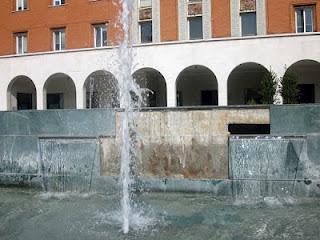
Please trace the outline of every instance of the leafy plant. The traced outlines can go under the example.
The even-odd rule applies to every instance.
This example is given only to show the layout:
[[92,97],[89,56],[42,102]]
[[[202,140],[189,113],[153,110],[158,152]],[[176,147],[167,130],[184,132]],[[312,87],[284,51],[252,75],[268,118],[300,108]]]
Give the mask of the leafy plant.
[[260,89],[259,93],[261,96],[261,100],[262,104],[273,104],[274,102],[274,97],[276,93],[277,88],[278,80],[276,73],[270,69],[270,70],[265,73],[260,83]]
[[294,74],[287,71],[286,72],[282,79],[281,80],[281,87],[280,92],[283,98],[283,103],[286,104],[293,104],[298,103],[299,90],[298,89],[298,82],[297,78]]

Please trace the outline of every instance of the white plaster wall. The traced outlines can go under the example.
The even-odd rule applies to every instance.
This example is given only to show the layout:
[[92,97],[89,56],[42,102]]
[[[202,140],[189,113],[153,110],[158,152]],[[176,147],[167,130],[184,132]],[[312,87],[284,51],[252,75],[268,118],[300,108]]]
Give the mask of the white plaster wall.
[[[268,69],[271,67],[279,76],[283,75],[285,65],[289,66],[298,61],[305,59],[310,59],[320,62],[320,33],[297,35],[295,34],[263,37],[218,39],[195,41],[176,42],[136,46],[133,50],[134,58],[133,72],[141,68],[148,67],[156,69],[164,76],[167,84],[167,96],[168,106],[175,106],[176,102],[175,87],[176,79],[182,70],[192,65],[202,65],[207,67],[216,75],[219,89],[219,105],[227,105],[227,80],[229,75],[235,67],[242,63],[249,62],[259,63]],[[43,109],[42,97],[44,83],[52,74],[61,72],[66,74],[72,78],[75,84],[77,92],[77,108],[84,108],[83,88],[86,78],[93,72],[104,69],[112,73],[117,79],[117,67],[115,59],[117,58],[117,49],[108,47],[103,49],[75,50],[62,52],[34,54],[23,56],[0,57],[0,110],[7,110],[6,89],[11,80],[18,75],[24,75],[33,80],[37,90],[37,109]]]

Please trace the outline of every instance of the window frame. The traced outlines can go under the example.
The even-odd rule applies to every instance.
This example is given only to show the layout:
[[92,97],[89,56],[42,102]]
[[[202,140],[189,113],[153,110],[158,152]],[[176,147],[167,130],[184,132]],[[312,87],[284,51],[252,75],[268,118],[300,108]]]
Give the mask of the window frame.
[[[62,51],[66,49],[66,33],[65,28],[59,28],[55,29],[52,29],[53,45],[53,51]],[[56,48],[57,45],[56,40],[56,34],[59,33],[59,49]],[[64,39],[63,37],[64,35]],[[62,47],[63,45],[63,49]]]
[[[15,33],[16,47],[16,54],[18,55],[22,55],[28,53],[28,33],[26,32],[21,32],[19,33]],[[21,41],[21,52],[20,49],[20,43],[19,45],[20,41]]]
[[[303,6],[296,6],[294,7],[295,21],[295,33],[301,34],[304,33],[314,32],[315,30],[314,13],[314,5],[305,5]],[[311,9],[312,29],[311,31],[306,31],[306,25],[307,27],[306,20],[306,9]],[[301,9],[303,10],[303,30],[302,32],[298,32],[298,19],[297,10],[298,10]]]
[[[20,11],[18,12],[28,10],[28,0],[16,0],[16,11]],[[21,5],[21,9],[19,8]]]
[[[107,23],[103,23],[101,24],[93,24],[92,27],[93,25],[94,39],[94,48],[100,48],[108,46],[108,33],[107,35],[108,31],[107,32],[108,28],[108,27]],[[103,36],[103,32],[102,30],[100,34],[101,40],[101,46],[97,46],[97,28],[105,28],[106,38],[104,42],[103,39],[104,41]],[[105,46],[104,44],[105,42]]]

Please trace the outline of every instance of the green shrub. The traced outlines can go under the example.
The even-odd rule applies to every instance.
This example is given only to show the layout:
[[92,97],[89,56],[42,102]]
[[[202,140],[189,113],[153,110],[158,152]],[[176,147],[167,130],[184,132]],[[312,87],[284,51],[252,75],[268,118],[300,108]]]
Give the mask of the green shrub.
[[270,71],[268,71],[264,74],[263,78],[260,83],[260,89],[259,93],[261,96],[261,103],[264,104],[273,104],[274,102],[274,97],[276,93],[278,81],[276,73],[270,69]]
[[280,92],[283,98],[283,103],[286,104],[293,104],[298,103],[298,98],[299,94],[297,77],[293,74],[287,71],[281,80],[281,88]]

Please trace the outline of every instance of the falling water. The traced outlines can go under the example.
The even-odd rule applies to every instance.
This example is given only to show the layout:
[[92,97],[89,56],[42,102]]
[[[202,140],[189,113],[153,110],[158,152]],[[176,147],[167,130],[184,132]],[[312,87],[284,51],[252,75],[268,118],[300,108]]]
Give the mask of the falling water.
[[94,77],[90,77],[89,88],[89,107],[91,110],[92,106],[93,95],[94,89]]
[[121,135],[122,139],[121,150],[121,160],[120,179],[122,186],[122,198],[121,202],[122,214],[122,229],[125,234],[129,232],[129,224],[131,211],[132,213],[130,196],[131,192],[130,189],[133,183],[132,173],[135,156],[134,138],[135,134],[134,127],[134,115],[140,105],[141,94],[138,86],[133,79],[131,75],[132,67],[132,52],[130,34],[129,30],[132,5],[133,0],[119,0],[121,10],[120,21],[123,37],[122,41],[119,47],[118,55],[119,67],[118,77],[120,89],[120,104],[123,109],[121,128]]

